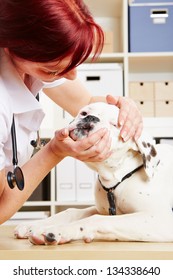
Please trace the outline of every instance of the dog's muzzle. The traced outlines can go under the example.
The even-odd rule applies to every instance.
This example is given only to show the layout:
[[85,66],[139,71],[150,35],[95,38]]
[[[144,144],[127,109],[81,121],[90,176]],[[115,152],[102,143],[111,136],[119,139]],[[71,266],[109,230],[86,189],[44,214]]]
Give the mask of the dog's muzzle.
[[72,139],[76,141],[76,140],[87,137],[90,131],[91,132],[93,130],[96,123],[100,122],[100,119],[98,117],[91,115],[89,115],[79,121],[76,125],[76,127],[71,130],[69,134]]

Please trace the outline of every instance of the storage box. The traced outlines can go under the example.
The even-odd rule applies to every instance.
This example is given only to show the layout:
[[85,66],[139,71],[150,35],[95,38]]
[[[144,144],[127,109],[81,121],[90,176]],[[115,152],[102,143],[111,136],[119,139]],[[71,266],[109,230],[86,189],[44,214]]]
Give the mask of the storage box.
[[166,81],[164,82],[155,82],[155,116],[158,117],[173,117],[173,82]]
[[78,67],[78,78],[84,83],[86,87],[93,96],[98,96],[102,95],[105,96],[108,94],[123,96],[123,65],[120,63],[84,63]]
[[173,145],[173,138],[160,138],[160,144],[164,144]]
[[[102,51],[102,53],[112,53],[113,51],[113,31],[104,31],[104,43]],[[94,47],[92,48],[95,48],[95,44]]]
[[113,51],[113,32],[109,31],[105,31],[107,32],[104,32],[104,38],[105,36],[104,44],[103,48],[102,53],[112,53]]
[[155,82],[155,99],[158,100],[172,100],[173,102],[173,82],[168,81],[165,81],[161,82]]
[[94,201],[94,189],[96,178],[96,172],[95,172],[88,167],[82,162],[71,157],[66,157],[64,160],[59,163],[56,167],[56,198],[58,202],[69,202]]
[[129,85],[129,97],[133,99],[136,103],[144,118],[145,117],[154,117],[154,83],[152,82],[130,82]]
[[129,0],[129,52],[169,52],[173,51],[173,38],[172,34],[173,18],[173,1],[157,0]]
[[156,101],[155,108],[155,116],[158,117],[173,117],[173,101]]
[[66,157],[64,160],[59,163],[56,167],[56,193],[57,201],[76,201],[76,180],[75,176],[76,172],[75,163],[75,159],[70,157]]

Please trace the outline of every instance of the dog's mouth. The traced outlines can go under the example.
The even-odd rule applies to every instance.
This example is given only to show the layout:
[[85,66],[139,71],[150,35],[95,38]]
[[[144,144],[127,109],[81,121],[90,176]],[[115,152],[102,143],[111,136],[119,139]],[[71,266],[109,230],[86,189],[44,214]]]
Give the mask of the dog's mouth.
[[96,123],[101,121],[100,120],[100,119],[94,116],[88,115],[90,116],[88,116],[84,118],[79,122],[77,124],[75,128],[70,129],[69,136],[75,141],[79,139],[81,139],[87,137],[89,134],[94,128]]
[[87,137],[90,131],[92,131],[94,127],[94,125],[90,124],[78,124],[77,127],[70,131],[69,135],[74,141]]

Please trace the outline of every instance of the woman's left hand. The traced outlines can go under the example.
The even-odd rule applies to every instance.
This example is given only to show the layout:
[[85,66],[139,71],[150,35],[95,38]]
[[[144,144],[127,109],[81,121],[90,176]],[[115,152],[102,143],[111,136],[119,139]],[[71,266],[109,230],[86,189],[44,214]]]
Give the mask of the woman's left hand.
[[120,110],[118,119],[118,123],[121,128],[120,134],[124,141],[126,141],[131,138],[133,138],[136,140],[139,138],[142,132],[143,126],[143,122],[141,113],[136,104],[132,99],[126,97],[118,96],[116,97],[109,95],[106,98],[107,102],[110,104],[117,106]]

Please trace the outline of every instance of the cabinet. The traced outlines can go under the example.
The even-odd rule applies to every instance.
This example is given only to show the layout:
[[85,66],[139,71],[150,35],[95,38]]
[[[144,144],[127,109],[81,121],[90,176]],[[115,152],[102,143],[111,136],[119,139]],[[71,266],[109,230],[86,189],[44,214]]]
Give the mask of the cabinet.
[[[102,53],[97,62],[100,63],[121,63],[123,66],[123,79],[124,95],[129,97],[129,83],[135,83],[139,85],[141,83],[146,84],[157,83],[157,86],[162,83],[171,82],[173,81],[173,52],[160,52],[130,53],[128,50],[128,42],[129,38],[128,29],[128,0],[85,0],[97,22],[102,26],[105,32],[111,32],[113,39],[113,47],[112,45],[113,52],[105,53],[107,52]],[[153,106],[152,108],[153,94],[152,91],[145,102],[148,102],[147,108],[149,108],[151,113],[149,117],[144,117],[144,125],[145,127],[153,137],[173,137],[173,113],[166,117],[167,116],[159,117],[157,116],[153,117]],[[34,201],[25,202],[25,207],[29,207],[41,209],[49,209],[52,215],[59,210],[61,206],[68,205],[66,206],[75,205],[87,205],[92,203],[89,201],[81,201],[73,202],[69,201],[65,203],[62,201],[57,200],[56,189],[56,180],[58,180],[55,169],[53,169],[50,175],[51,181],[50,201],[42,201],[38,202]],[[41,131],[41,135],[47,138],[52,137],[54,130],[65,125],[64,113],[59,108],[59,110],[44,97],[43,103],[47,116],[43,124]],[[158,105],[162,103],[163,99],[158,100]],[[171,99],[170,101],[171,107],[173,102]],[[72,168],[76,168],[73,164]]]

